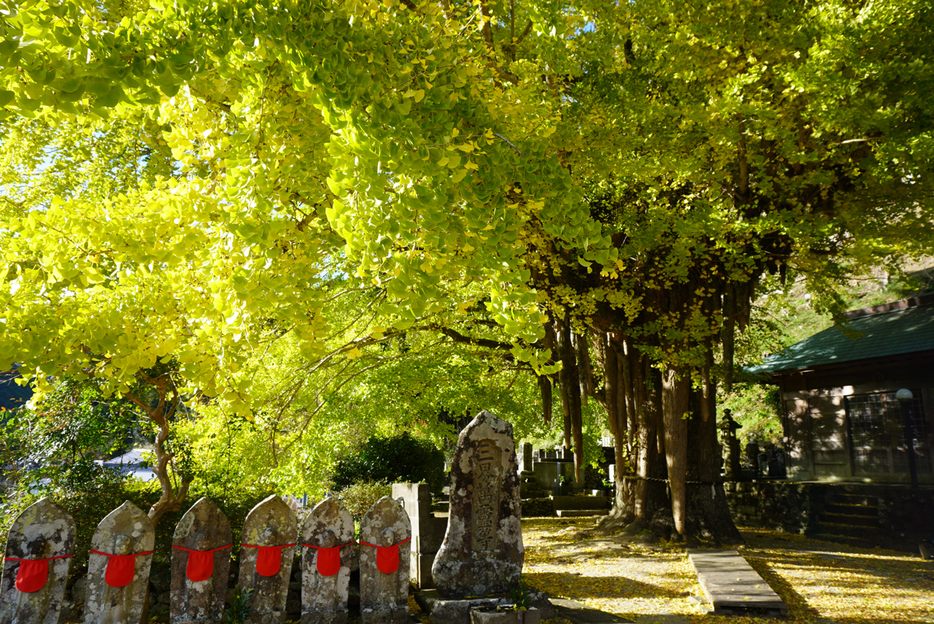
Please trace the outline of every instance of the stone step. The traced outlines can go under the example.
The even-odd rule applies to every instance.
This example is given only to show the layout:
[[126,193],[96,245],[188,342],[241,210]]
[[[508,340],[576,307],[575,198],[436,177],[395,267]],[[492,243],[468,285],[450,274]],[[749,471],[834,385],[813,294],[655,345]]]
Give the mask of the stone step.
[[877,507],[878,503],[878,497],[865,494],[860,494],[844,493],[843,492],[833,494],[832,504],[836,504],[860,506]]
[[863,526],[824,522],[820,522],[815,529],[809,532],[808,534],[818,539],[827,539],[823,536],[839,536],[871,541],[879,537],[883,530],[882,528],[877,526],[869,527]]
[[820,523],[838,524],[856,526],[870,528],[878,528],[878,521],[875,516],[863,515],[853,515],[842,513],[823,513],[820,518]]
[[783,601],[736,550],[713,550],[688,548],[689,559],[697,574],[699,582],[716,615],[771,616],[787,616],[787,607]]
[[832,503],[825,506],[824,514],[836,514],[852,516],[858,516],[877,517],[878,513],[878,506],[856,505],[837,503]]
[[608,515],[609,511],[608,509],[591,510],[569,510],[566,509],[562,510],[557,510],[556,513],[558,517],[575,517],[598,516],[603,516]]
[[553,496],[550,497],[553,503],[555,510],[579,510],[610,509],[610,501],[604,496],[586,496],[582,495],[568,496]]
[[837,535],[829,533],[810,532],[806,535],[812,539],[839,544],[870,549],[879,546],[874,540],[846,535]]

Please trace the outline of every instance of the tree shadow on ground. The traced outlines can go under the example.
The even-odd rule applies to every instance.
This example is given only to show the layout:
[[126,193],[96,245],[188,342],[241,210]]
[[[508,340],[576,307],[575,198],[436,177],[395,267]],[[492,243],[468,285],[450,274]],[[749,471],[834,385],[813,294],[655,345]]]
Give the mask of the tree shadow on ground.
[[788,608],[788,617],[794,620],[804,620],[808,621],[821,617],[821,613],[814,607],[809,604],[806,598],[799,593],[790,583],[774,570],[767,559],[763,558],[751,557],[744,553],[745,558],[750,565],[763,579],[782,599]]
[[523,578],[532,586],[550,596],[558,596],[578,600],[584,599],[623,598],[650,600],[654,598],[677,599],[686,597],[686,592],[671,590],[661,586],[621,576],[590,576],[569,572],[533,572],[523,574]]
[[[858,547],[809,540],[805,543],[795,537],[779,542],[771,536],[764,540],[747,534],[748,548],[742,552],[748,562],[785,601],[789,608],[789,616],[795,620],[807,620],[829,616],[808,602],[808,595],[839,598],[841,604],[857,604],[862,601],[868,587],[897,596],[904,602],[894,609],[902,617],[891,621],[912,622],[933,622],[933,614],[929,608],[929,597],[934,594],[934,567],[919,559],[908,558],[904,553],[884,551],[867,551]],[[884,621],[854,613],[854,617],[846,616],[841,620],[850,623]],[[803,577],[816,580],[802,583],[790,579]],[[832,579],[821,584],[815,579]]]

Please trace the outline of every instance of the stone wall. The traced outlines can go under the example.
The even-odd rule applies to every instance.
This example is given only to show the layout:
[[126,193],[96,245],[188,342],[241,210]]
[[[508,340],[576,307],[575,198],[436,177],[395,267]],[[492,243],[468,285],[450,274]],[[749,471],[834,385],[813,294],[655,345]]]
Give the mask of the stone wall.
[[795,533],[805,533],[816,525],[826,500],[828,486],[784,481],[751,481],[749,482],[725,482],[724,487],[731,512],[735,523],[739,526],[761,527]]
[[893,536],[910,540],[934,538],[934,488],[911,488],[906,486],[847,483],[808,483],[785,481],[759,481],[755,482],[725,482],[724,487],[735,524],[739,526],[760,527],[805,534],[815,528],[825,507],[841,494],[867,496],[877,501],[879,529]]
[[548,497],[539,497],[537,498],[527,498],[522,500],[522,517],[547,517],[556,516],[553,500]]
[[875,486],[879,497],[879,509],[878,518],[881,527],[896,534],[914,538],[934,540],[934,488],[918,489],[883,487]]

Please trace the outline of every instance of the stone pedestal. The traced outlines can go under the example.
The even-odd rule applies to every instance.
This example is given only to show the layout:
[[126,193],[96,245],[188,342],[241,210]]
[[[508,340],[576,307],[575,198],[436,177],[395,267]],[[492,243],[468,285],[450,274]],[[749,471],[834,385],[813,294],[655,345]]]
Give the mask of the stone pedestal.
[[541,624],[541,615],[538,609],[533,608],[525,611],[504,610],[491,611],[477,610],[471,611],[471,624]]
[[[481,597],[466,599],[445,599],[435,590],[420,590],[415,592],[414,597],[421,610],[429,614],[429,623],[434,624],[472,624],[471,613],[485,609],[494,610],[498,607],[502,609],[510,609],[513,604],[509,596],[505,594],[495,596]],[[556,617],[556,611],[543,593],[535,591],[529,591],[530,611],[534,610],[540,619],[550,619]]]

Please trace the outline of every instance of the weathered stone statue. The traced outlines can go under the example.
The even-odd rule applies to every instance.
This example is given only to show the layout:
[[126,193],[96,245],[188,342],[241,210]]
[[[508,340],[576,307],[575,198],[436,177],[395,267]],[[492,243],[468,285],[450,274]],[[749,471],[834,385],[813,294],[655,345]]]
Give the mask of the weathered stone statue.
[[404,624],[410,621],[408,603],[411,526],[409,518],[400,503],[389,497],[383,497],[374,504],[362,518],[360,532],[360,607],[362,624]]
[[294,513],[280,497],[271,495],[255,506],[245,518],[242,534],[239,580],[239,586],[242,592],[252,591],[248,624],[283,624],[286,617],[286,603],[290,574],[298,538],[298,526]]
[[487,595],[505,592],[519,580],[524,557],[520,520],[521,504],[518,471],[512,425],[483,410],[459,435],[451,469],[450,498],[450,516],[444,540],[432,566],[432,577],[439,593],[446,598]]
[[8,534],[0,584],[0,624],[57,624],[61,612],[66,580],[74,548],[75,524],[70,515],[46,496],[23,511],[14,522]]
[[155,532],[149,517],[130,501],[125,501],[122,505],[105,517],[100,523],[92,538],[87,580],[87,597],[84,608],[84,624],[139,624],[142,620],[154,548]]
[[211,500],[202,497],[183,516],[176,527],[172,547],[172,571],[170,605],[170,617],[172,624],[205,624],[218,622],[222,620],[229,572],[232,535],[227,518]]
[[315,506],[306,519],[302,531],[303,548],[302,563],[302,615],[301,624],[345,624],[348,620],[348,608],[349,586],[354,539],[354,524],[352,516],[336,498],[327,498]]

